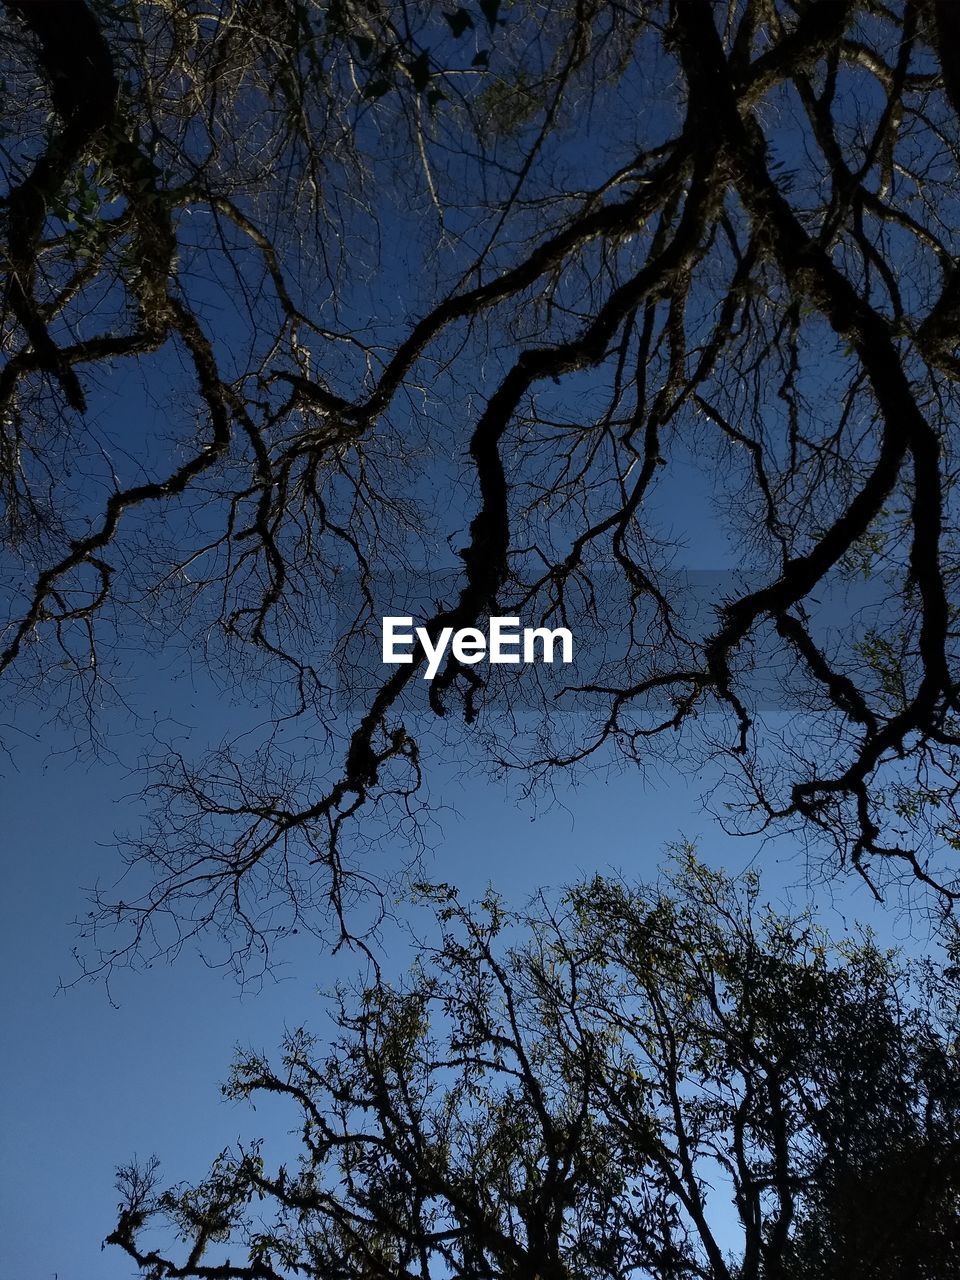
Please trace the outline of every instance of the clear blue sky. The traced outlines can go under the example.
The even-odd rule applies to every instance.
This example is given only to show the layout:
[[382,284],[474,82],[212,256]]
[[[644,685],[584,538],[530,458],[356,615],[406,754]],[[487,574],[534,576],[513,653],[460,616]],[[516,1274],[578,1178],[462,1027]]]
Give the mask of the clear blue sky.
[[[287,1026],[325,1025],[317,989],[358,971],[360,960],[346,953],[333,958],[304,936],[286,942],[278,980],[242,997],[233,980],[188,951],[175,963],[115,978],[115,1009],[100,985],[81,985],[57,994],[58,984],[75,976],[73,921],[88,910],[81,886],[115,881],[120,867],[114,833],[138,827],[140,778],[130,773],[153,717],[193,725],[193,749],[258,715],[240,703],[227,704],[189,678],[184,656],[156,664],[132,642],[121,651],[120,686],[144,717],[139,726],[120,714],[104,722],[114,760],[69,751],[75,736],[25,716],[0,735],[12,747],[13,758],[0,758],[5,863],[0,1001],[4,1010],[0,1280],[122,1280],[133,1270],[119,1250],[100,1251],[100,1242],[115,1224],[114,1166],[134,1155],[159,1154],[167,1182],[200,1179],[219,1150],[241,1138],[267,1134],[276,1153],[293,1121],[283,1107],[256,1110],[221,1101],[219,1091],[237,1043],[273,1051]],[[431,798],[443,807],[426,872],[474,894],[491,884],[517,903],[542,886],[558,886],[582,874],[611,867],[639,877],[654,876],[667,844],[681,837],[696,840],[702,856],[734,870],[759,864],[771,897],[790,890],[795,901],[806,901],[804,860],[786,840],[762,849],[756,841],[725,838],[699,803],[710,777],[682,777],[668,768],[642,776],[635,770],[588,777],[574,789],[560,776],[552,806],[518,803],[479,773],[466,782],[431,759],[427,764]],[[677,464],[659,498],[665,531],[683,533],[683,562],[695,571],[736,567],[737,550],[717,540],[702,472]],[[887,936],[908,938],[923,922],[875,912],[863,885],[835,886],[840,908],[877,922]],[[124,419],[145,432],[150,425],[132,388]],[[818,886],[816,898],[828,924],[843,927],[829,903],[834,887]],[[407,850],[386,845],[383,861],[399,866]],[[387,937],[386,969],[401,960]]]
[[[126,771],[137,755],[136,731],[118,719],[117,760],[93,760],[67,752],[71,738],[26,719],[2,735],[16,754],[0,761],[5,864],[0,974],[4,1029],[2,1040],[0,1280],[127,1280],[133,1267],[116,1249],[100,1253],[100,1241],[115,1225],[113,1167],[133,1155],[159,1154],[167,1181],[199,1179],[219,1151],[240,1137],[268,1133],[275,1147],[285,1141],[289,1112],[223,1103],[218,1092],[237,1042],[273,1050],[286,1026],[323,1021],[316,989],[357,971],[360,961],[346,952],[334,958],[303,936],[285,944],[280,980],[242,997],[235,983],[188,951],[177,962],[115,979],[113,1008],[102,985],[80,985],[57,995],[58,984],[75,976],[73,920],[88,910],[81,886],[115,879],[119,867],[113,833],[138,826],[137,780]],[[734,870],[759,864],[768,893],[805,900],[803,859],[785,840],[761,850],[755,841],[725,839],[698,802],[709,777],[682,779],[670,770],[643,779],[634,771],[589,778],[573,791],[562,778],[552,808],[518,804],[480,775],[467,782],[443,775],[433,763],[429,779],[434,798],[448,806],[426,872],[471,894],[491,883],[515,902],[544,885],[557,886],[584,873],[612,867],[638,877],[654,875],[666,844],[682,836],[696,840],[702,856]],[[125,678],[140,704],[193,720],[212,741],[228,712],[210,694],[157,669],[142,657],[130,659]],[[720,569],[737,563],[729,547],[718,549],[706,513],[707,495],[678,467],[674,494],[663,493],[687,539],[686,562],[691,568]],[[162,423],[176,384],[135,400],[132,379],[116,432],[132,458]],[[905,940],[923,923],[873,911],[865,888],[856,881],[836,887],[836,908],[878,922],[886,935]],[[394,276],[383,277],[384,299],[405,276],[404,238],[391,236]],[[816,897],[827,924],[843,926],[824,886]],[[220,337],[229,337],[229,316],[223,311]]]
[[[218,1151],[240,1139],[265,1134],[278,1160],[294,1118],[282,1106],[251,1109],[222,1101],[219,1092],[237,1043],[273,1051],[287,1026],[325,1026],[318,990],[359,971],[360,959],[346,952],[334,958],[305,936],[286,941],[278,979],[242,996],[232,978],[207,967],[193,951],[141,973],[120,973],[112,984],[113,1008],[102,985],[82,984],[58,994],[59,982],[76,976],[74,920],[88,910],[82,886],[115,880],[120,869],[115,833],[136,829],[142,813],[137,796],[143,780],[130,772],[153,716],[192,725],[191,746],[215,741],[254,713],[241,704],[227,705],[188,677],[184,660],[160,663],[126,649],[121,686],[144,717],[139,727],[120,713],[104,722],[116,760],[69,751],[76,737],[27,717],[3,731],[14,757],[0,760],[0,780],[6,860],[0,998],[4,1010],[0,1262],[1,1280],[124,1280],[133,1270],[119,1250],[100,1251],[100,1241],[114,1226],[113,1168],[133,1155],[159,1154],[167,1182],[202,1178]],[[726,838],[699,803],[710,777],[682,777],[667,766],[642,778],[635,769],[586,777],[575,788],[562,776],[552,805],[521,804],[481,774],[444,773],[435,758],[427,771],[432,801],[443,806],[425,872],[475,894],[491,883],[513,902],[595,870],[616,869],[638,878],[654,875],[670,841],[695,839],[702,856],[733,870],[758,865],[770,896],[807,901],[804,860],[787,840],[762,848],[755,840]],[[737,564],[735,550],[718,544],[701,478],[680,468],[677,481],[684,503],[674,508],[690,568],[723,569]],[[886,936],[906,940],[923,923],[875,911],[862,884],[817,887],[817,908],[835,930],[844,923],[830,904],[878,924]],[[401,864],[407,850],[386,845],[383,863]],[[386,934],[386,968],[405,964]],[[677,497],[663,494],[665,513]]]
[[[218,1090],[236,1043],[274,1049],[285,1025],[324,1024],[316,989],[358,969],[359,960],[346,954],[334,959],[302,937],[284,950],[283,978],[241,998],[234,982],[187,953],[176,964],[120,976],[112,989],[120,1008],[112,1008],[102,987],[83,985],[56,995],[59,978],[73,974],[71,920],[86,909],[80,885],[117,871],[110,833],[136,823],[135,786],[117,765],[76,762],[24,736],[16,770],[4,765],[3,806],[6,861],[1,975],[4,1016],[2,1118],[3,1168],[0,1276],[25,1280],[122,1280],[132,1268],[118,1250],[100,1251],[99,1242],[113,1227],[112,1167],[132,1154],[159,1154],[168,1181],[201,1177],[217,1152],[240,1137],[268,1134],[276,1151],[293,1119],[283,1108],[256,1110],[221,1101]],[[512,803],[502,789],[477,777],[467,784],[434,775],[433,793],[451,807],[427,871],[472,893],[491,883],[517,901],[542,885],[559,885],[585,872],[612,866],[641,877],[654,873],[666,843],[681,836],[697,839],[703,856],[736,870],[759,856],[754,841],[724,839],[698,806],[701,779],[685,783],[669,771],[643,785],[636,772],[590,779],[543,811]],[[791,846],[781,842],[758,857],[770,892],[804,900],[803,868]],[[862,916],[870,907],[863,889],[840,890],[840,904]],[[907,937],[909,922],[887,914],[879,921],[886,932]],[[178,696],[146,671],[143,683],[170,700]],[[217,708],[199,706],[213,725]]]

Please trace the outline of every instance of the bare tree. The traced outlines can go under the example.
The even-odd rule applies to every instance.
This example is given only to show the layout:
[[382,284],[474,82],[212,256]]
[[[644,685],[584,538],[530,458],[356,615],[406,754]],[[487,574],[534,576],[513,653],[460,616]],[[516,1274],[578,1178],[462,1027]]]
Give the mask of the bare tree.
[[903,963],[862,937],[834,944],[808,920],[760,909],[756,878],[734,882],[687,856],[668,885],[644,890],[597,879],[573,890],[560,913],[541,907],[525,920],[492,899],[471,912],[447,893],[437,895],[443,937],[423,950],[408,982],[341,993],[335,1007],[336,1040],[323,1057],[304,1028],[290,1035],[279,1067],[254,1053],[241,1054],[225,1092],[235,1098],[279,1097],[292,1105],[298,1128],[298,1161],[277,1165],[259,1144],[222,1154],[203,1183],[159,1193],[157,1164],[122,1169],[120,1221],[108,1241],[126,1250],[145,1276],[269,1280],[288,1275],[333,1278],[541,1277],[545,1280],[681,1280],[795,1280],[847,1276],[863,1280],[947,1280],[960,1274],[958,1128],[960,1101],[951,1044],[957,1028],[956,988],[945,967]]
[[[156,763],[157,829],[128,852],[146,874],[134,903],[102,902],[103,915],[132,929],[114,960],[220,928],[243,950],[317,919],[313,908],[329,898],[338,918],[381,871],[359,842],[409,819],[438,725],[465,721],[479,757],[539,779],[619,750],[631,759],[719,760],[728,774],[719,805],[737,830],[793,831],[826,845],[878,887],[899,870],[954,898],[958,743],[954,584],[958,304],[958,14],[946,1],[597,3],[437,5],[319,0],[7,3],[2,38],[12,125],[7,135],[5,367],[0,375],[0,460],[11,580],[0,663],[16,692],[51,689],[52,671],[86,707],[109,694],[111,640],[200,645],[208,668],[271,700],[273,722],[256,743],[189,760],[173,751]],[[500,614],[573,627],[582,647],[572,678],[447,663],[430,683],[422,666],[378,667],[379,618],[409,612],[435,637]],[[711,535],[736,547],[750,573],[697,600],[675,566],[688,518],[683,497],[711,507]],[[871,607],[831,614],[824,603],[866,575]],[[756,667],[770,669],[790,715],[765,716]]]

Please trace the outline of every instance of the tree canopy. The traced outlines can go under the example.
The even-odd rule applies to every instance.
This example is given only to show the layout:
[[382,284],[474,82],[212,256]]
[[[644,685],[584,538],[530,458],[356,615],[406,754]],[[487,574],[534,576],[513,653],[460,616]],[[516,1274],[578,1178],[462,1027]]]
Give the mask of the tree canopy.
[[543,1280],[681,1280],[949,1280],[960,1275],[960,1079],[956,1070],[957,976],[954,966],[906,961],[864,936],[833,942],[808,918],[762,907],[757,877],[729,878],[684,853],[667,882],[647,887],[596,878],[576,886],[552,909],[544,900],[530,913],[511,912],[495,897],[468,908],[446,887],[431,889],[440,934],[422,945],[406,983],[374,982],[333,999],[335,1036],[324,1053],[303,1027],[290,1033],[279,1065],[250,1050],[240,1053],[225,1093],[233,1099],[281,1098],[293,1109],[296,1157],[278,1165],[258,1142],[222,1153],[203,1182],[160,1192],[156,1162],[122,1168],[120,1219],[108,1242],[126,1250],[144,1276],[263,1280],[299,1275],[326,1280],[539,1277]]
[[[736,830],[798,832],[881,886],[902,869],[950,900],[957,892],[956,438],[960,277],[957,270],[960,11],[948,0],[771,0],[435,4],[386,0],[4,0],[0,39],[6,85],[3,364],[0,374],[0,481],[7,566],[0,666],[12,695],[88,716],[123,694],[123,656],[131,647],[179,653],[271,707],[266,723],[207,753],[159,749],[153,762],[156,827],[127,849],[142,874],[132,900],[103,899],[94,919],[130,928],[106,963],[219,929],[244,953],[329,906],[347,931],[350,900],[381,873],[366,844],[410,821],[443,732],[475,742],[476,758],[536,781],[613,754],[721,767],[718,809]],[[434,635],[500,615],[573,628],[580,642],[575,667],[516,671],[448,662],[429,684],[421,665],[379,666],[379,618],[409,612]],[[705,600],[684,574],[734,563]],[[773,673],[777,704],[758,685],[758,668]]]

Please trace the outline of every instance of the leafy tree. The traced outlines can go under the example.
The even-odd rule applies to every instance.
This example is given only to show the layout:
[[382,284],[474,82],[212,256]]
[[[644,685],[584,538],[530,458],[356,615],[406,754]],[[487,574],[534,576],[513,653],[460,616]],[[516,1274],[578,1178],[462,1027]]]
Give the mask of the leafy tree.
[[[882,886],[887,869],[921,877],[948,899],[957,892],[956,430],[960,318],[957,232],[960,14],[949,0],[727,0],[435,4],[413,0],[5,1],[0,36],[7,90],[4,363],[0,376],[0,468],[9,577],[0,662],[13,694],[88,712],[122,695],[129,647],[184,653],[270,712],[267,724],[207,755],[157,747],[155,830],[127,850],[143,874],[127,901],[103,900],[94,920],[130,926],[107,964],[221,929],[241,956],[330,906],[346,931],[349,903],[381,874],[367,847],[414,816],[421,779],[448,731],[476,742],[478,758],[538,780],[620,750],[631,760],[717,761],[729,774],[716,803],[736,829],[800,832]],[[429,684],[422,665],[379,666],[379,618],[409,612],[435,637],[503,614],[573,629],[580,645],[575,669],[476,667],[450,659]],[[695,533],[743,561],[705,601],[678,570],[678,548]],[[760,667],[793,717],[765,717]],[[873,594],[847,607],[843,594],[865,576]]]
[[[757,878],[730,879],[683,855],[669,881],[651,889],[598,878],[573,888],[556,911],[541,902],[531,914],[511,913],[493,896],[470,910],[446,887],[432,889],[439,937],[422,948],[405,984],[381,980],[334,998],[335,1037],[326,1055],[303,1027],[289,1035],[279,1067],[253,1051],[240,1053],[225,1094],[244,1100],[274,1094],[292,1104],[299,1126],[298,1159],[272,1168],[259,1142],[220,1156],[202,1184],[158,1193],[156,1164],[120,1170],[124,1200],[110,1243],[122,1247],[149,1277],[385,1277],[681,1278],[740,1280],[858,1277],[945,1280],[960,1275],[960,1082],[955,1055],[958,1018],[956,971],[882,952],[868,936],[832,943],[808,917],[780,915],[760,905]],[[169,1250],[174,1227],[183,1245]]]

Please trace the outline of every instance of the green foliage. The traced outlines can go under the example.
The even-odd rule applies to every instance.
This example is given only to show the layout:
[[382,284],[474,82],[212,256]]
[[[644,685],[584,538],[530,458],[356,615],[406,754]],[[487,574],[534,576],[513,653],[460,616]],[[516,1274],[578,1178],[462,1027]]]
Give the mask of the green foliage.
[[[193,1261],[176,1275],[199,1277],[207,1239],[243,1246],[251,1265],[269,1257],[306,1276],[529,1276],[616,1280],[695,1275],[718,1280],[840,1280],[949,1280],[960,1275],[955,1223],[960,1197],[960,1087],[953,1052],[960,1026],[952,966],[907,960],[864,935],[832,941],[807,914],[783,915],[762,904],[757,876],[729,877],[681,849],[666,880],[641,887],[597,876],[572,888],[556,906],[510,912],[494,894],[471,909],[447,886],[420,886],[419,896],[433,905],[437,935],[422,946],[407,982],[338,991],[333,1003],[335,1034],[326,1052],[303,1028],[289,1035],[278,1070],[254,1054],[239,1058],[228,1090],[231,1097],[286,1096],[302,1115],[302,1149],[298,1171],[265,1172],[259,1149],[219,1158],[209,1180],[154,1200],[140,1220],[173,1225],[189,1241]],[[276,1219],[265,1234],[248,1211],[251,1197],[262,1197]],[[114,1240],[138,1258],[137,1228]],[[730,1256],[731,1209],[741,1236]]]

